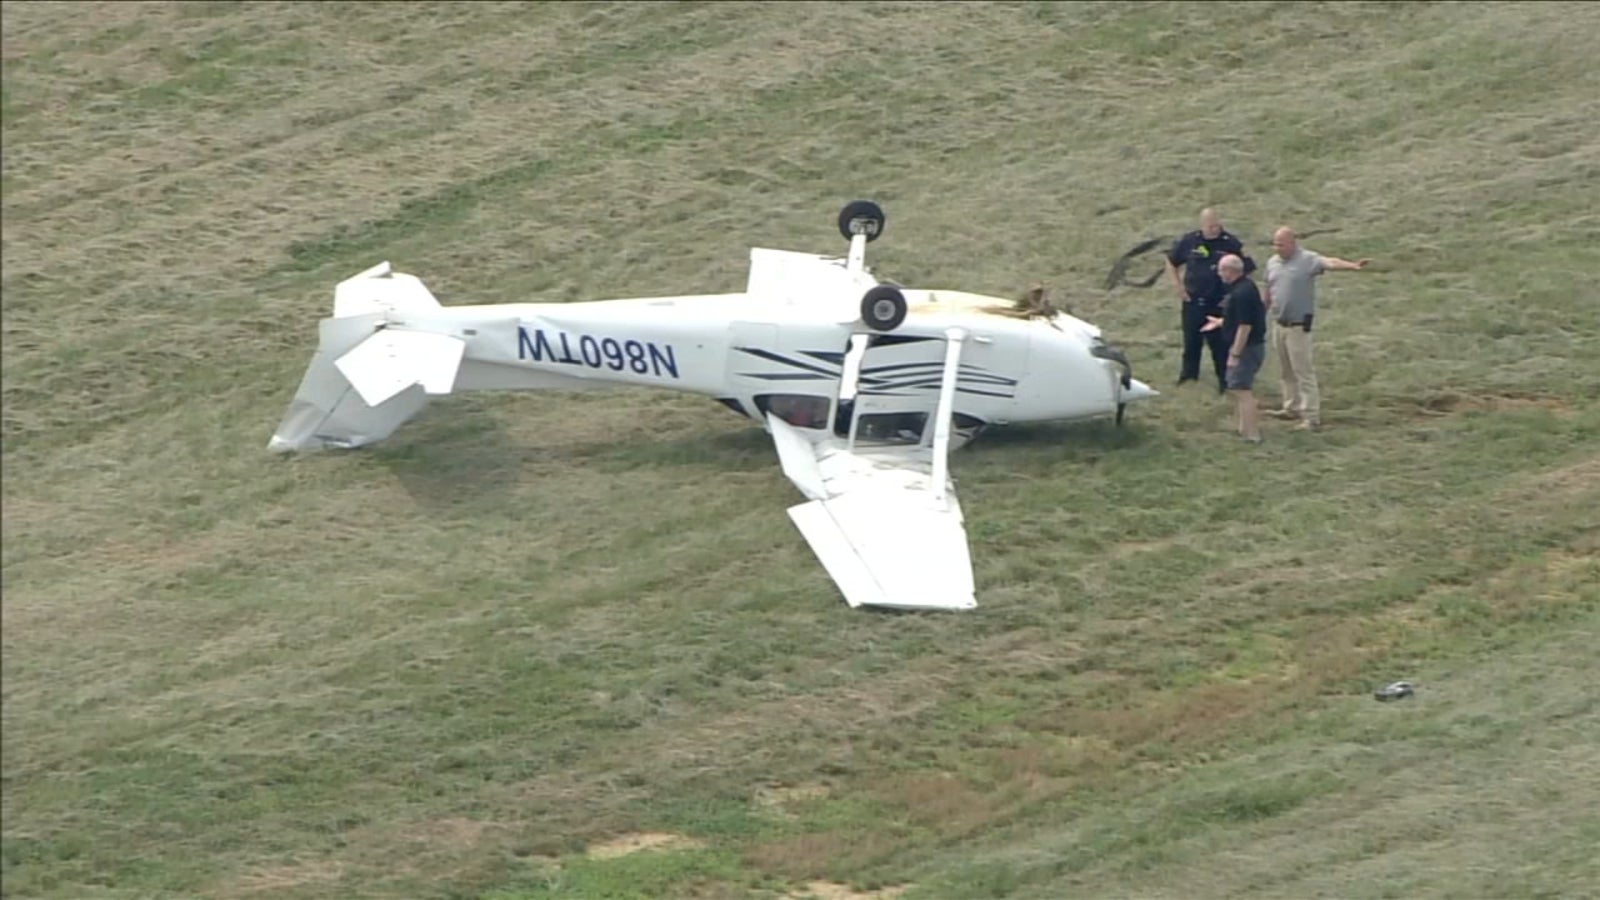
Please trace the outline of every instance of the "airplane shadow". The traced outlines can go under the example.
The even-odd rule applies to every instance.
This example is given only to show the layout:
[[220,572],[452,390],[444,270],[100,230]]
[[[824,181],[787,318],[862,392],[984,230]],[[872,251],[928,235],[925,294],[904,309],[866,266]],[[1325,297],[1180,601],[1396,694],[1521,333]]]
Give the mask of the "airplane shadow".
[[386,469],[421,506],[442,510],[458,508],[465,504],[484,511],[497,505],[496,497],[504,497],[508,508],[516,503],[508,486],[524,481],[529,463],[583,468],[606,473],[621,473],[645,467],[678,467],[733,472],[777,470],[778,458],[769,436],[754,422],[714,431],[693,425],[650,440],[620,437],[544,446],[528,443],[526,434],[514,435],[503,426],[504,417],[464,396],[446,407],[429,408],[386,441],[356,451],[367,455],[369,462]]
[[779,462],[771,437],[757,424],[751,423],[746,427],[723,431],[676,434],[649,441],[598,441],[578,446],[571,451],[574,461],[598,467],[601,471],[623,471],[648,466],[677,466],[713,469],[730,472],[742,472],[775,468]]
[[1050,448],[1069,459],[1080,457],[1091,460],[1107,452],[1137,447],[1145,443],[1147,436],[1143,427],[1130,422],[1119,426],[1107,418],[1083,421],[1021,424],[990,428],[962,451],[976,458],[984,458],[994,454]]
[[446,408],[428,408],[387,440],[357,452],[367,453],[371,462],[387,470],[419,504],[433,509],[455,508],[467,502],[478,508],[496,495],[508,495],[506,483],[517,478],[529,449],[518,445],[503,428],[499,418],[477,404],[473,398],[460,398]]

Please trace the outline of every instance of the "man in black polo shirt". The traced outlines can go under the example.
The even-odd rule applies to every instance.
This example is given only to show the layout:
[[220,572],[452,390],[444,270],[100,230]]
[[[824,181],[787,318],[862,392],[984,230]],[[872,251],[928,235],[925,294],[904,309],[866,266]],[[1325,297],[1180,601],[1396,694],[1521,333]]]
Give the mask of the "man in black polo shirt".
[[1166,259],[1166,270],[1179,295],[1182,306],[1183,358],[1178,384],[1198,380],[1202,342],[1209,348],[1220,392],[1225,389],[1226,347],[1220,334],[1203,328],[1208,317],[1220,315],[1224,286],[1217,273],[1218,262],[1226,254],[1235,254],[1241,258],[1246,276],[1255,270],[1255,263],[1244,253],[1241,241],[1223,228],[1220,218],[1212,208],[1201,210],[1200,229],[1185,234],[1176,241]]
[[1253,392],[1253,382],[1265,359],[1266,309],[1257,287],[1245,274],[1244,262],[1238,255],[1229,254],[1222,257],[1218,265],[1218,275],[1227,288],[1222,305],[1223,318],[1211,317],[1203,327],[1208,334],[1220,334],[1228,349],[1228,366],[1226,372],[1226,385],[1234,401],[1240,437],[1251,443],[1260,443],[1257,405]]

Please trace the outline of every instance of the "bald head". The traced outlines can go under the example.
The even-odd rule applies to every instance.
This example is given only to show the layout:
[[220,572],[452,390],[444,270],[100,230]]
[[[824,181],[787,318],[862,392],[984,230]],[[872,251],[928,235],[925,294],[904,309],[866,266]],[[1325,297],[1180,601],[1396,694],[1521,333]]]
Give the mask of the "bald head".
[[1206,208],[1200,211],[1200,221],[1201,231],[1207,239],[1214,239],[1222,232],[1222,222],[1215,210],[1211,208]]
[[1226,254],[1218,261],[1218,273],[1224,282],[1231,284],[1243,275],[1244,267],[1241,257],[1234,254]]
[[1285,259],[1294,254],[1297,248],[1297,238],[1293,229],[1287,226],[1280,226],[1273,234],[1272,243],[1275,251],[1279,257]]

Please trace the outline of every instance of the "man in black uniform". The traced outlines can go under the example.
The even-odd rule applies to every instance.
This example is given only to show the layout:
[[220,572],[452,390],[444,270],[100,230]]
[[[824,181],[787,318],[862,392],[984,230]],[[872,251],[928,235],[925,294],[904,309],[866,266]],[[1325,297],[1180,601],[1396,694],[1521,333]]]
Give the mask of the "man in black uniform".
[[1210,317],[1202,329],[1209,335],[1219,335],[1227,348],[1226,386],[1234,401],[1239,434],[1247,442],[1260,443],[1257,405],[1253,392],[1253,382],[1265,359],[1266,309],[1257,286],[1244,275],[1244,263],[1238,255],[1228,254],[1219,260],[1218,275],[1226,286],[1222,318]]
[[1207,208],[1200,212],[1200,229],[1185,234],[1176,241],[1166,259],[1166,270],[1179,295],[1182,306],[1183,360],[1178,384],[1198,380],[1202,342],[1208,346],[1221,393],[1226,387],[1226,346],[1220,332],[1202,330],[1207,318],[1220,315],[1224,286],[1217,274],[1218,261],[1225,255],[1234,254],[1241,258],[1246,276],[1256,269],[1254,261],[1245,255],[1240,240],[1224,229],[1219,217],[1213,209]]

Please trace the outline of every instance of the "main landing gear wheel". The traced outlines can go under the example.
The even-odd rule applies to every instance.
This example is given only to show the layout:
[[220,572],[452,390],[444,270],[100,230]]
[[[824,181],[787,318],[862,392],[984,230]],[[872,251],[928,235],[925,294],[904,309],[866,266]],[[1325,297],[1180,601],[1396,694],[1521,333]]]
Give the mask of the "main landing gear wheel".
[[841,235],[848,241],[857,233],[864,234],[869,243],[881,235],[886,223],[886,216],[880,206],[872,201],[859,200],[847,204],[841,211],[838,222]]
[[907,303],[903,294],[899,289],[886,285],[878,285],[865,293],[861,302],[861,318],[869,328],[878,331],[891,331],[902,323],[907,314]]

